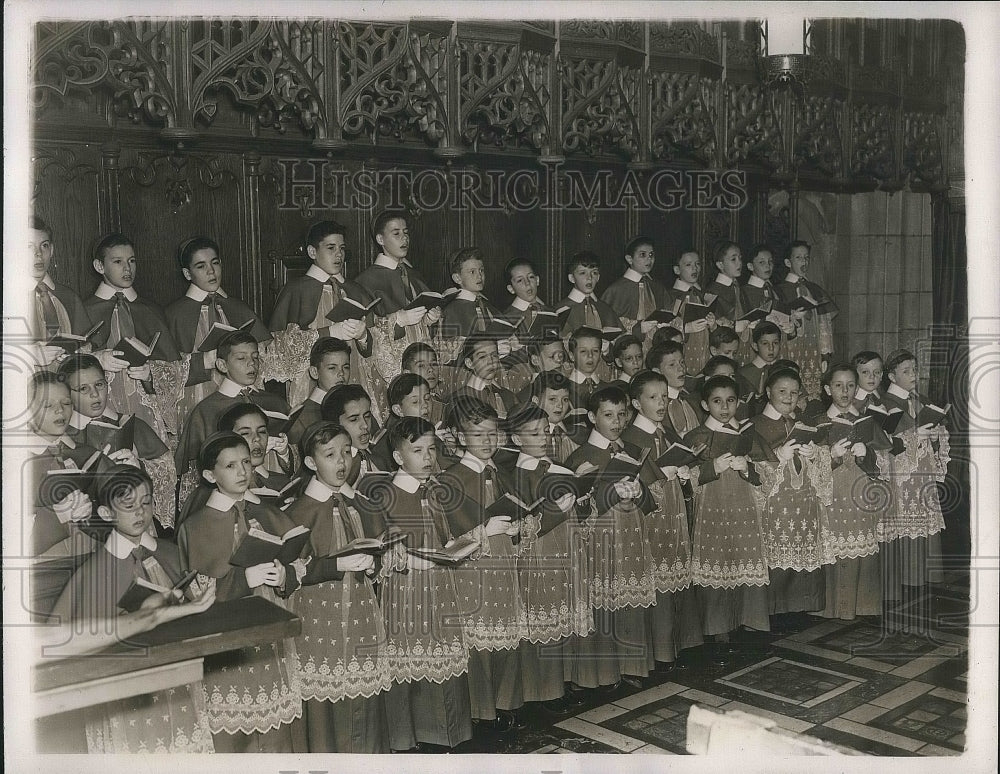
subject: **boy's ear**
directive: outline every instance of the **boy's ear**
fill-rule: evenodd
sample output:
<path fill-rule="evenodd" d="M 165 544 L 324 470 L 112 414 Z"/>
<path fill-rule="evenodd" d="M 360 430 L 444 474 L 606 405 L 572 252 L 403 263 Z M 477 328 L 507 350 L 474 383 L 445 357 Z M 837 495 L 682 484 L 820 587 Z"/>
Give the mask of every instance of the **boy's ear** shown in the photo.
<path fill-rule="evenodd" d="M 625 253 L 624 259 L 626 264 L 631 268 L 633 264 L 633 256 L 626 254 Z"/>
<path fill-rule="evenodd" d="M 510 435 L 511 440 L 516 446 L 521 447 L 522 443 L 518 433 L 512 432 Z"/>
<path fill-rule="evenodd" d="M 639 411 L 640 407 L 640 401 L 637 399 L 632 398 L 630 402 L 631 406 L 634 410 Z"/>
<path fill-rule="evenodd" d="M 474 369 L 473 367 L 471 358 L 466 357 L 463 361 L 463 364 L 467 370 L 474 373 Z"/>
<path fill-rule="evenodd" d="M 536 406 L 540 405 L 540 401 L 538 396 L 532 395 L 530 398 L 530 402 L 534 403 Z"/>
<path fill-rule="evenodd" d="M 588 418 L 589 419 L 591 424 L 594 425 L 596 424 L 596 416 L 595 412 L 587 410 L 587 414 Z"/>
<path fill-rule="evenodd" d="M 311 261 L 315 261 L 316 257 L 316 248 L 312 245 L 307 245 L 306 252 L 308 257 Z"/>
<path fill-rule="evenodd" d="M 228 367 L 225 360 L 217 357 L 215 365 L 216 370 L 217 370 L 224 375 L 228 375 Z"/>
<path fill-rule="evenodd" d="M 100 518 L 104 521 L 111 523 L 115 523 L 115 518 L 113 513 L 109 507 L 104 505 L 99 505 L 97 511 Z"/>
<path fill-rule="evenodd" d="M 456 273 L 451 273 L 451 277 L 455 285 L 460 286 L 461 286 L 461 278 L 460 274 Z"/>
<path fill-rule="evenodd" d="M 529 355 L 529 361 L 532 367 L 537 370 L 541 370 L 541 357 L 531 352 Z"/>
<path fill-rule="evenodd" d="M 827 396 L 833 395 L 832 394 L 829 385 L 823 385 L 823 390 Z"/>
<path fill-rule="evenodd" d="M 306 455 L 303 462 L 306 467 L 315 472 L 316 470 L 316 464 L 314 458 L 310 455 Z"/>
<path fill-rule="evenodd" d="M 375 240 L 377 244 L 381 247 L 384 247 L 384 239 L 383 234 L 379 233 L 375 235 Z"/>
<path fill-rule="evenodd" d="M 390 407 L 390 411 L 397 417 L 402 418 L 403 416 L 401 406 L 400 404 L 394 404 Z"/>
<path fill-rule="evenodd" d="M 212 484 L 216 484 L 217 482 L 216 476 L 212 470 L 202 470 L 202 476 L 208 483 Z"/>
<path fill-rule="evenodd" d="M 783 262 L 786 267 L 790 269 L 791 268 L 791 264 L 790 259 L 786 258 L 785 258 Z"/>
<path fill-rule="evenodd" d="M 722 261 L 716 261 L 715 264 L 719 272 L 722 273 L 723 271 Z"/>
<path fill-rule="evenodd" d="M 891 383 L 895 384 L 897 380 L 896 379 L 895 373 L 892 371 L 887 374 L 888 379 Z"/>
<path fill-rule="evenodd" d="M 673 267 L 673 271 L 675 275 L 680 276 L 680 274 L 679 267 L 675 264 Z"/>
<path fill-rule="evenodd" d="M 318 381 L 318 367 L 310 365 L 307 370 L 308 370 L 309 377 L 315 381 Z"/>
<path fill-rule="evenodd" d="M 398 450 L 394 450 L 392 453 L 392 457 L 395 462 L 397 466 L 401 468 L 403 464 L 402 456 Z"/>
<path fill-rule="evenodd" d="M 568 273 L 567 275 L 569 283 L 571 284 L 575 284 L 574 279 L 574 274 L 572 273 Z"/>
<path fill-rule="evenodd" d="M 460 446 L 465 449 L 467 445 L 465 432 L 461 430 L 456 430 L 456 437 Z"/>
<path fill-rule="evenodd" d="M 506 286 L 506 290 L 512 295 L 516 295 L 513 287 L 509 282 Z"/>
<path fill-rule="evenodd" d="M 186 268 L 182 268 L 182 275 L 188 282 L 192 281 L 192 276 L 190 271 Z"/>
<path fill-rule="evenodd" d="M 700 401 L 702 409 L 707 413 L 705 414 L 709 413 L 709 408 L 708 404 L 706 400 L 703 399 Z"/>
<path fill-rule="evenodd" d="M 104 267 L 103 261 L 95 258 L 92 263 L 94 268 L 96 272 L 103 276 L 105 272 Z"/>

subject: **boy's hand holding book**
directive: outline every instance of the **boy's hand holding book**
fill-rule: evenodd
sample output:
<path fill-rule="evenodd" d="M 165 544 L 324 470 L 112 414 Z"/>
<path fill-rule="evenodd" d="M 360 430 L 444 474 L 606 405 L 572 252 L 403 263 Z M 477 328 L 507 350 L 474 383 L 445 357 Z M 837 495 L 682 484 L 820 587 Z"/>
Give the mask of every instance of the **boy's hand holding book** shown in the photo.
<path fill-rule="evenodd" d="M 95 353 L 103 368 L 107 372 L 118 372 L 130 366 L 129 362 L 124 359 L 124 352 L 117 349 L 102 349 Z"/>
<path fill-rule="evenodd" d="M 513 523 L 508 515 L 497 515 L 492 517 L 486 522 L 485 529 L 485 533 L 487 537 L 495 535 L 506 534 L 510 534 L 511 528 Z"/>
<path fill-rule="evenodd" d="M 246 568 L 245 573 L 247 582 L 250 588 L 256 588 L 262 585 L 266 585 L 276 587 L 283 585 L 285 578 L 285 567 L 275 560 L 271 562 L 263 563 Z"/>
<path fill-rule="evenodd" d="M 374 557 L 372 554 L 356 553 L 336 558 L 337 568 L 339 572 L 370 572 L 374 567 Z"/>

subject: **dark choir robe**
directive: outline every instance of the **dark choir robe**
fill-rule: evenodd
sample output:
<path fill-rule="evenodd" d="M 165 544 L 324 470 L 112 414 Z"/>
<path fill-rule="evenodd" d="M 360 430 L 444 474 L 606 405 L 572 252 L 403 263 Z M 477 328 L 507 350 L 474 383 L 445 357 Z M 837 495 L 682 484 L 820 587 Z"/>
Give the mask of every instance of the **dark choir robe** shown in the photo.
<path fill-rule="evenodd" d="M 294 488 L 280 498 L 271 492 L 279 493 L 293 480 L 288 472 L 272 471 L 261 465 L 254 468 L 251 474 L 251 479 L 249 490 L 264 502 L 280 508 L 284 504 L 283 499 L 293 496 Z M 204 507 L 215 487 L 201 477 L 198 486 L 190 493 L 181 505 L 176 523 L 178 527 L 193 513 Z"/>
<path fill-rule="evenodd" d="M 422 742 L 453 747 L 472 738 L 469 685 L 467 676 L 468 652 L 463 643 L 457 618 L 458 606 L 451 570 L 444 566 L 429 570 L 407 569 L 403 572 L 394 572 L 380 584 L 380 598 L 390 644 L 401 649 L 400 658 L 413 673 L 410 681 L 395 684 L 385 695 L 391 749 L 408 750 Z M 452 536 L 443 510 L 433 504 L 444 499 L 434 493 L 437 484 L 432 480 L 422 483 L 400 469 L 392 478 L 372 477 L 376 488 L 388 486 L 388 491 L 371 492 L 370 499 L 358 497 L 359 510 L 372 510 L 371 518 L 384 518 L 386 524 L 408 535 L 407 546 L 441 548 Z M 419 646 L 422 653 L 441 652 L 435 659 L 416 658 L 410 663 L 410 650 Z M 388 508 L 371 505 L 382 502 L 390 503 Z M 422 603 L 419 614 L 410 606 Z M 363 481 L 359 492 L 366 494 Z"/>
<path fill-rule="evenodd" d="M 358 449 L 352 446 L 351 450 L 352 456 L 352 461 L 349 467 L 347 477 L 347 483 L 352 486 L 356 484 L 360 478 L 369 473 L 376 472 L 384 472 L 377 462 L 373 455 L 370 443 L 367 449 Z"/>
<path fill-rule="evenodd" d="M 727 276 L 720 274 L 706 289 L 706 294 L 716 295 L 717 299 L 715 303 L 718 309 L 717 316 L 726 318 L 733 324 L 750 309 L 745 307 L 745 300 L 739 284 Z"/>
<path fill-rule="evenodd" d="M 549 701 L 561 698 L 565 692 L 565 676 L 572 653 L 568 650 L 569 634 L 585 635 L 592 624 L 592 615 L 586 593 L 587 586 L 586 569 L 572 559 L 574 553 L 585 553 L 585 540 L 580 531 L 580 524 L 589 514 L 589 509 L 575 507 L 563 512 L 551 499 L 545 499 L 539 507 L 537 533 L 526 556 L 520 557 L 519 564 L 525 607 L 529 615 L 527 635 L 519 647 L 524 701 Z M 503 487 L 528 505 L 544 496 L 541 483 L 547 471 L 569 472 L 547 458 L 534 458 L 521 452 L 513 466 L 507 465 L 499 470 Z"/>
<path fill-rule="evenodd" d="M 878 390 L 866 391 L 858 387 L 852 404 L 859 414 L 863 414 L 869 405 L 873 404 L 878 405 L 882 405 L 882 396 Z"/>
<path fill-rule="evenodd" d="M 80 469 L 97 450 L 73 439 L 66 434 L 55 440 L 47 440 L 35 435 L 23 441 L 31 453 L 28 462 L 28 484 L 31 488 L 34 507 L 34 517 L 31 527 L 32 555 L 39 556 L 51 551 L 61 544 L 65 550 L 57 549 L 61 555 L 90 551 L 93 547 L 89 537 L 81 535 L 78 524 L 71 522 L 61 523 L 52 507 L 40 498 L 42 485 L 48 470 L 57 470 L 74 466 Z M 99 474 L 108 470 L 115 464 L 101 453 L 96 469 Z M 96 486 L 85 492 L 96 505 Z"/>
<path fill-rule="evenodd" d="M 221 706 L 209 705 L 208 713 L 217 752 L 292 752 L 294 743 L 291 723 L 301 714 L 301 695 L 291 673 L 294 668 L 284 639 L 269 645 L 249 647 L 206 658 L 204 680 L 206 693 L 222 695 Z M 296 525 L 285 513 L 247 491 L 238 502 L 215 489 L 204 506 L 191 514 L 177 530 L 177 539 L 183 571 L 195 570 L 201 575 L 216 579 L 216 600 L 226 601 L 255 594 L 267 598 L 286 598 L 300 586 L 301 559 L 285 565 L 285 583 L 280 587 L 249 588 L 244 568 L 231 565 L 229 561 L 238 544 L 238 536 L 246 533 L 254 522 L 271 535 L 282 535 Z M 269 695 L 270 703 L 246 706 L 240 698 L 248 692 L 252 696 Z M 260 726 L 270 729 L 263 733 L 249 729 Z"/>
<path fill-rule="evenodd" d="M 740 367 L 737 372 L 736 379 L 739 384 L 741 399 L 750 395 L 755 397 L 747 402 L 748 404 L 749 415 L 752 416 L 762 410 L 766 399 L 765 386 L 771 364 L 767 363 L 758 355 L 750 362 Z"/>
<path fill-rule="evenodd" d="M 127 307 L 130 311 L 137 340 L 148 344 L 155 333 L 161 333 L 151 354 L 151 359 L 166 362 L 176 362 L 182 358 L 161 309 L 156 305 L 139 297 L 134 288 L 122 289 Z M 93 334 L 92 341 L 96 349 L 103 349 L 108 345 L 112 332 L 112 316 L 116 306 L 116 294 L 118 290 L 103 281 L 92 296 L 87 299 L 84 303 L 91 320 L 95 325 L 99 320 L 105 323 Z"/>
<path fill-rule="evenodd" d="M 549 421 L 549 455 L 553 462 L 560 465 L 565 464 L 565 460 L 581 445 L 585 443 L 590 431 L 589 423 L 580 424 L 567 427 L 564 421 L 557 423 Z"/>
<path fill-rule="evenodd" d="M 601 294 L 601 300 L 617 313 L 624 320 L 640 323 L 656 310 L 667 308 L 670 303 L 670 296 L 666 287 L 648 275 L 642 275 L 630 268 Z M 642 334 L 636 327 L 632 333 Z"/>
<path fill-rule="evenodd" d="M 485 331 L 486 327 L 493 318 L 501 316 L 497 311 L 482 294 L 476 294 L 461 288 L 452 301 L 444 307 L 441 325 L 441 335 L 445 338 L 466 337 L 473 333 Z"/>
<path fill-rule="evenodd" d="M 400 420 L 395 414 L 391 414 L 385 428 L 377 434 L 373 435 L 369 448 L 371 458 L 378 471 L 396 472 L 398 466 L 392 456 L 392 451 L 389 444 L 389 430 Z M 433 474 L 435 475 L 443 469 L 447 467 L 457 460 L 454 454 L 439 436 L 435 436 L 436 459 Z"/>
<path fill-rule="evenodd" d="M 569 393 L 570 402 L 573 408 L 580 409 L 587 409 L 587 403 L 590 395 L 603 385 L 597 370 L 589 376 L 574 368 L 568 376 L 570 388 Z"/>
<path fill-rule="evenodd" d="M 775 292 L 780 300 L 787 303 L 796 300 L 799 296 L 800 288 L 808 293 L 814 300 L 819 301 L 828 295 L 821 286 L 808 280 L 803 277 L 796 277 L 790 274 L 790 278 L 782 279 L 774 288 Z"/>
<path fill-rule="evenodd" d="M 56 282 L 47 274 L 35 285 L 43 285 L 48 289 L 57 318 L 50 322 L 59 324 L 56 333 L 84 335 L 91 329 L 92 323 L 88 312 L 79 296 L 68 286 Z M 32 314 L 30 329 L 35 340 L 41 341 L 51 338 L 51 333 L 47 329 L 40 289 L 36 289 L 33 295 Z"/>
<path fill-rule="evenodd" d="M 762 280 L 755 275 L 751 275 L 746 283 L 741 288 L 744 313 L 759 307 L 769 310 L 777 298 L 777 294 L 770 280 Z"/>
<path fill-rule="evenodd" d="M 517 297 L 515 297 L 507 308 L 503 311 L 501 316 L 515 326 L 515 332 L 518 337 L 523 337 L 527 336 L 535 319 L 537 311 L 552 311 L 550 307 L 539 299 L 530 304 Z"/>
<path fill-rule="evenodd" d="M 691 374 L 700 372 L 711 355 L 708 343 L 709 331 L 707 328 L 701 332 L 683 334 L 684 348 L 684 358 L 687 371 Z M 697 285 L 691 285 L 678 278 L 669 290 L 670 296 L 670 305 L 675 314 L 684 315 L 684 307 L 687 302 L 705 303 L 705 292 Z"/>
<path fill-rule="evenodd" d="M 295 523 L 310 528 L 309 542 L 303 552 L 303 558 L 311 558 L 297 597 L 296 610 L 303 620 L 303 634 L 296 639 L 299 675 L 304 684 L 304 707 L 309 752 L 335 752 L 361 754 L 389 752 L 384 701 L 381 693 L 391 686 L 391 677 L 385 652 L 378 655 L 368 641 L 378 641 L 382 615 L 369 578 L 364 572 L 342 572 L 317 559 L 329 556 L 352 539 L 378 536 L 385 529 L 382 519 L 366 519 L 364 511 L 357 511 L 361 521 L 361 534 L 357 534 L 350 514 L 341 513 L 340 505 L 335 505 L 334 493 L 348 510 L 356 509 L 354 489 L 345 484 L 335 493 L 329 486 L 313 477 L 301 495 L 284 510 Z M 353 657 L 358 665 L 371 665 L 372 669 L 364 675 L 337 677 L 315 669 L 316 662 L 349 665 Z M 367 698 L 361 695 L 348 698 L 363 685 L 364 693 L 375 693 Z M 313 659 L 313 670 L 307 673 L 304 668 L 307 658 Z M 345 595 L 350 604 L 344 606 Z M 344 541 L 337 540 L 342 532 Z"/>
<path fill-rule="evenodd" d="M 176 545 L 164 539 L 157 540 L 147 533 L 141 537 L 140 545 L 143 550 L 137 557 L 134 551 L 138 546 L 116 530 L 112 530 L 103 546 L 97 549 L 75 574 L 55 605 L 52 614 L 64 623 L 71 621 L 98 621 L 114 618 L 118 610 L 118 601 L 138 577 L 159 585 L 172 585 L 182 577 L 180 555 Z"/>
<path fill-rule="evenodd" d="M 182 559 L 182 566 L 185 571 L 196 570 L 201 574 L 217 580 L 216 593 L 218 602 L 248 596 L 253 593 L 246 580 L 244 568 L 229 564 L 229 559 L 238 544 L 234 537 L 234 528 L 243 533 L 251 520 L 256 520 L 264 531 L 274 535 L 282 535 L 296 525 L 287 515 L 276 507 L 265 502 L 249 491 L 243 497 L 245 513 L 242 521 L 235 501 L 214 489 L 203 506 L 195 511 L 178 527 L 177 540 Z M 275 592 L 282 596 L 289 596 L 299 585 L 295 569 L 290 563 L 286 568 L 285 584 Z"/>
<path fill-rule="evenodd" d="M 164 310 L 169 332 L 181 354 L 192 354 L 187 385 L 195 385 L 212 380 L 212 368 L 205 368 L 202 353 L 196 351 L 210 328 L 209 315 L 210 303 L 209 294 L 191 283 L 185 295 L 171 303 Z M 219 315 L 218 322 L 237 328 L 252 320 L 249 330 L 259 343 L 271 340 L 271 334 L 253 311 L 240 299 L 229 296 L 221 289 L 214 294 Z"/>
<path fill-rule="evenodd" d="M 288 438 L 290 443 L 297 445 L 307 430 L 314 424 L 322 420 L 321 411 L 322 400 L 327 393 L 319 387 L 314 387 L 308 398 L 290 415 L 290 427 L 288 433 Z"/>
<path fill-rule="evenodd" d="M 247 388 L 234 382 L 227 377 L 223 381 L 216 392 L 212 393 L 197 404 L 185 422 L 175 453 L 175 462 L 178 474 L 187 473 L 192 461 L 196 459 L 202 444 L 207 437 L 216 432 L 219 418 L 231 407 L 243 402 L 252 402 L 263 409 L 288 415 L 289 409 L 287 402 L 279 396 L 263 390 L 250 390 L 248 399 L 244 393 Z"/>
<path fill-rule="evenodd" d="M 702 644 L 701 618 L 696 597 L 691 587 L 670 593 L 657 592 L 657 604 L 648 610 L 653 637 L 655 660 L 663 662 L 673 662 L 679 651 Z M 648 420 L 642 422 L 638 417 L 622 431 L 621 441 L 638 449 L 649 449 L 649 455 L 643 467 L 642 481 L 648 487 L 660 477 L 654 461 L 673 443 L 683 443 L 682 438 L 670 428 L 662 424 L 655 426 L 651 433 L 648 428 L 652 423 Z M 685 498 L 685 506 L 690 507 L 692 496 L 690 484 L 682 481 L 677 481 Z M 689 541 L 692 534 L 689 529 Z"/>
<path fill-rule="evenodd" d="M 555 306 L 556 310 L 566 307 L 570 308 L 562 328 L 562 335 L 567 336 L 580 327 L 588 325 L 599 330 L 605 327 L 622 328 L 622 321 L 618 314 L 607 303 L 596 297 L 593 293 L 588 297 L 574 287 L 568 295 L 560 300 Z"/>
<path fill-rule="evenodd" d="M 572 642 L 572 683 L 589 688 L 616 683 L 623 674 L 645 677 L 655 667 L 651 630 L 645 609 L 641 607 L 626 607 L 610 610 L 595 606 L 593 610 L 595 631 L 586 637 L 575 637 Z M 568 457 L 564 466 L 574 471 L 585 461 L 604 469 L 613 457 L 608 440 L 594 430 L 586 442 Z M 620 498 L 610 482 L 598 483 L 593 496 L 598 515 L 603 516 L 620 504 Z M 600 559 L 606 564 L 610 557 L 603 556 L 609 549 L 612 554 L 623 553 L 624 546 L 613 549 L 604 542 L 603 546 L 595 543 L 589 548 L 589 557 L 577 556 L 573 561 L 588 561 L 594 565 Z M 641 497 L 633 502 L 644 515 L 655 507 L 655 501 L 643 484 Z M 620 564 L 632 564 L 638 576 L 646 571 L 643 556 L 622 556 L 613 558 Z M 625 453 L 637 459 L 643 450 L 617 440 Z M 615 527 L 605 524 L 603 531 L 613 533 Z M 654 591 L 650 585 L 649 596 L 655 601 Z M 594 444 L 599 441 L 608 444 L 603 447 Z"/>
<path fill-rule="evenodd" d="M 698 404 L 698 396 L 690 393 L 685 389 L 668 386 L 667 405 L 667 411 L 663 421 L 664 428 L 682 438 L 703 421 L 703 413 L 701 408 Z"/>
<path fill-rule="evenodd" d="M 497 621 L 490 613 L 496 610 L 507 611 L 512 609 L 514 596 L 519 598 L 516 564 L 510 538 L 507 534 L 487 537 L 492 557 L 456 568 L 456 583 L 464 610 L 478 611 L 489 623 Z M 518 648 L 487 650 L 470 647 L 469 680 L 472 718 L 489 720 L 496 719 L 496 710 L 514 710 L 524 704 Z M 493 460 L 488 463 L 492 474 L 492 493 L 488 488 L 486 472 L 473 468 L 487 465 L 466 452 L 465 456 L 436 477 L 439 484 L 446 492 L 450 506 L 446 511 L 450 532 L 456 536 L 464 535 L 487 523 L 485 509 L 491 506 L 506 490 Z M 499 608 L 493 608 L 493 601 L 499 594 L 507 598 L 499 600 Z M 471 599 L 461 596 L 471 590 L 480 599 Z M 500 615 L 504 623 L 515 623 Z"/>
<path fill-rule="evenodd" d="M 94 419 L 74 412 L 67 427 L 67 435 L 85 445 L 97 449 L 111 443 L 110 454 L 123 448 L 117 442 L 117 433 L 113 428 L 94 424 Z M 133 449 L 140 460 L 154 459 L 168 453 L 168 448 L 150 426 L 138 417 L 134 417 L 134 436 Z M 107 407 L 101 416 L 95 419 L 119 425 L 125 416 Z"/>
<path fill-rule="evenodd" d="M 517 398 L 511 391 L 499 386 L 495 383 L 487 383 L 473 373 L 467 383 L 454 391 L 449 397 L 447 403 L 453 404 L 466 396 L 474 397 L 495 408 L 501 419 L 505 418 L 517 405 Z"/>
<path fill-rule="evenodd" d="M 289 280 L 282 288 L 277 298 L 269 320 L 269 327 L 272 332 L 282 331 L 291 323 L 304 330 L 314 327 L 317 313 L 325 287 L 330 286 L 334 295 L 331 308 L 346 297 L 367 305 L 375 298 L 358 282 L 331 276 L 313 265 L 306 274 Z M 321 325 L 330 325 L 328 320 Z"/>
<path fill-rule="evenodd" d="M 373 263 L 357 276 L 355 281 L 369 293 L 371 298 L 379 297 L 383 302 L 374 309 L 377 314 L 384 317 L 402 309 L 419 294 L 431 290 L 416 269 L 405 259 L 401 265 L 394 260 L 384 255 L 379 255 Z M 395 339 L 403 338 L 406 332 L 404 328 L 396 325 L 391 336 Z M 406 277 L 405 283 L 401 269 L 405 269 Z"/>
<path fill-rule="evenodd" d="M 822 610 L 825 605 L 825 580 L 822 568 L 806 571 L 770 567 L 768 590 L 772 613 Z M 752 418 L 757 437 L 751 457 L 754 461 L 763 460 L 775 465 L 779 464 L 776 451 L 783 443 L 795 421 L 793 417 L 781 418 L 768 403 L 763 412 Z M 792 531 L 791 540 L 798 536 L 798 523 L 796 511 L 788 513 Z M 790 464 L 799 470 L 807 463 L 796 454 Z M 812 492 L 811 484 L 805 481 L 802 488 Z M 765 519 L 765 543 L 768 526 Z M 803 521 L 803 530 L 808 526 Z"/>

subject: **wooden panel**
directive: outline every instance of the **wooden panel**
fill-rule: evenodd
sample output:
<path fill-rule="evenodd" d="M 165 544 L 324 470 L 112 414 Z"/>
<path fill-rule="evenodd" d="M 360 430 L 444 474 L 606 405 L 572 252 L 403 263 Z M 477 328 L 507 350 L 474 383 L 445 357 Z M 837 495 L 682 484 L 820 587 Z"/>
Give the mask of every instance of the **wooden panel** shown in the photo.
<path fill-rule="evenodd" d="M 542 278 L 546 276 L 547 268 L 549 263 L 545 243 L 545 212 L 539 208 L 522 212 L 515 212 L 508 215 L 500 211 L 478 211 L 474 217 L 474 242 L 484 252 L 486 267 L 486 294 L 493 304 L 502 310 L 508 306 L 512 297 L 506 290 L 507 280 L 503 269 L 508 261 L 515 257 L 531 260 L 536 266 Z M 549 288 L 541 287 L 542 297 L 555 301 Z"/>
<path fill-rule="evenodd" d="M 598 211 L 591 215 L 577 208 L 564 212 L 564 228 L 565 260 L 568 261 L 575 252 L 586 250 L 596 253 L 600 260 L 601 280 L 597 289 L 598 295 L 612 282 L 624 272 L 623 249 L 628 237 L 626 230 L 626 212 Z M 559 275 L 561 287 L 549 289 L 554 301 L 566 295 L 570 287 L 566 279 L 566 272 L 562 271 Z"/>
<path fill-rule="evenodd" d="M 654 240 L 656 260 L 652 273 L 654 277 L 668 286 L 673 284 L 675 277 L 672 268 L 674 260 L 683 252 L 691 248 L 694 244 L 693 223 L 693 214 L 685 210 L 661 211 L 650 210 L 640 215 L 641 232 Z"/>
<path fill-rule="evenodd" d="M 184 279 L 177 261 L 177 247 L 191 236 L 205 234 L 219 242 L 223 266 L 223 286 L 229 292 L 242 297 L 243 259 L 240 237 L 240 191 L 241 159 L 235 155 L 225 154 L 187 157 L 180 168 L 168 157 L 124 153 L 120 176 L 121 230 L 135 242 L 139 267 L 135 285 L 139 294 L 163 306 L 184 294 L 188 284 Z"/>
<path fill-rule="evenodd" d="M 50 227 L 55 248 L 52 275 L 59 281 L 75 289 L 82 296 L 89 295 L 97 284 L 98 276 L 91 267 L 92 250 L 100 229 L 99 186 L 100 153 L 95 146 L 43 145 L 35 153 L 35 214 L 42 218 Z"/>

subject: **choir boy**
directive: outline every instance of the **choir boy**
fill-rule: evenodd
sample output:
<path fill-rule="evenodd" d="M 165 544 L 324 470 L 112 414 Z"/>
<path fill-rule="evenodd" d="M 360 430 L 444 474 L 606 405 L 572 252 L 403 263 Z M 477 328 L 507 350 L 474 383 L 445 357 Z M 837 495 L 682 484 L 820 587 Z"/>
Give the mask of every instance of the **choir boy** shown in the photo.
<path fill-rule="evenodd" d="M 485 333 L 488 323 L 498 314 L 483 294 L 485 279 L 485 266 L 482 254 L 478 247 L 467 247 L 458 250 L 452 257 L 450 262 L 451 278 L 458 288 L 458 292 L 445 308 L 441 325 L 443 338 L 466 337 L 473 333 Z"/>
<path fill-rule="evenodd" d="M 618 313 L 626 329 L 643 339 L 657 327 L 656 323 L 645 319 L 655 311 L 666 308 L 670 305 L 670 297 L 666 287 L 650 276 L 655 261 L 653 241 L 646 236 L 636 236 L 626 245 L 624 258 L 627 268 L 623 276 L 613 282 L 601 295 L 601 300 Z"/>
<path fill-rule="evenodd" d="M 324 397 L 333 387 L 349 383 L 351 379 L 351 349 L 349 343 L 333 337 L 322 337 L 315 342 L 310 352 L 308 374 L 314 385 L 306 400 L 293 412 L 288 436 L 291 444 L 297 444 L 310 426 L 321 419 L 320 408 Z"/>
<path fill-rule="evenodd" d="M 569 308 L 562 330 L 564 336 L 584 325 L 601 331 L 604 327 L 621 328 L 622 324 L 618 315 L 610 306 L 595 295 L 595 290 L 600 279 L 599 259 L 593 252 L 583 251 L 574 254 L 566 263 L 567 276 L 572 287 L 568 295 L 556 305 L 556 309 Z"/>
<path fill-rule="evenodd" d="M 379 469 L 372 455 L 371 442 L 373 437 L 372 428 L 372 401 L 361 385 L 355 384 L 345 384 L 331 389 L 324 399 L 321 408 L 321 420 L 334 422 L 343 427 L 351 436 L 352 452 L 353 458 L 347 481 L 353 486 L 362 475 Z"/>

